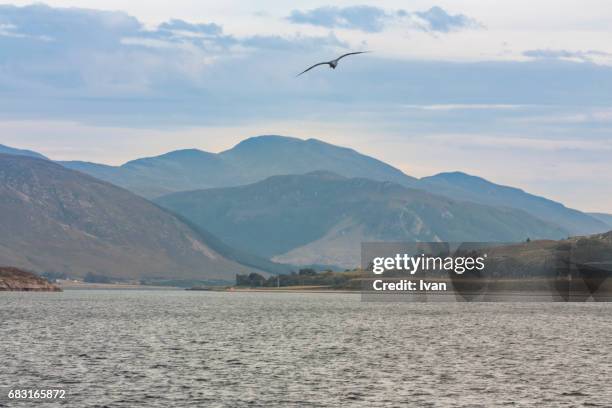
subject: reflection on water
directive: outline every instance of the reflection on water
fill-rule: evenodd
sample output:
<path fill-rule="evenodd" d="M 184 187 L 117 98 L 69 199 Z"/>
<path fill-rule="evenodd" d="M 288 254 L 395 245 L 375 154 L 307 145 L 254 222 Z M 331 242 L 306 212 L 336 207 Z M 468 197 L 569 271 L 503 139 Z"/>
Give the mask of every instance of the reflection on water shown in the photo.
<path fill-rule="evenodd" d="M 610 406 L 612 402 L 612 303 L 362 303 L 358 294 L 304 294 L 129 291 L 68 291 L 57 294 L 4 293 L 0 295 L 0 387 L 66 388 L 69 406 L 156 407 L 207 406 L 364 406 L 484 406 Z"/>

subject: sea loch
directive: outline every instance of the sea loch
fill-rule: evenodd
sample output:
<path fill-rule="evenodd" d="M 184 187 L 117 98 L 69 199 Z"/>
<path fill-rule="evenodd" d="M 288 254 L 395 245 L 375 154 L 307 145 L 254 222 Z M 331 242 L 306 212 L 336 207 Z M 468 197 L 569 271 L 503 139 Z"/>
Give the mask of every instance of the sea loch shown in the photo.
<path fill-rule="evenodd" d="M 4 293 L 0 295 L 0 384 L 7 387 L 65 388 L 68 407 L 176 407 L 180 406 L 263 407 L 345 406 L 362 407 L 415 406 L 455 407 L 466 406 L 505 407 L 509 406 L 542 407 L 610 406 L 612 366 L 608 362 L 608 345 L 612 343 L 610 325 L 611 303 L 403 303 L 361 302 L 358 294 L 306 293 L 241 293 L 219 292 L 67 290 L 59 293 Z"/>

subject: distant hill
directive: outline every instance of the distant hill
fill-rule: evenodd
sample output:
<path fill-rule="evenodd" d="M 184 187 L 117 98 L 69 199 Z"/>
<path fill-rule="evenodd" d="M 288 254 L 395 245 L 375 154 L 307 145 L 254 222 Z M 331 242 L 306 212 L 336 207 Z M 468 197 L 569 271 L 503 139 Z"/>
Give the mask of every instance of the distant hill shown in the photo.
<path fill-rule="evenodd" d="M 351 149 L 336 146 L 314 139 L 303 140 L 295 138 L 278 136 L 260 136 L 245 140 L 229 150 L 216 154 L 193 149 L 176 151 L 159 156 L 131 161 L 121 166 L 116 167 L 84 162 L 60 162 L 66 167 L 83 172 L 125 188 L 145 197 L 150 198 L 173 192 L 215 187 L 223 187 L 243 185 L 262 180 L 273 175 L 290 174 L 302 174 L 318 170 L 332 171 L 348 177 L 367 177 L 374 180 L 397 182 L 401 184 L 411 184 L 416 180 L 395 168 L 373 158 L 361 154 Z"/>
<path fill-rule="evenodd" d="M 248 186 L 177 193 L 156 199 L 159 204 L 206 228 L 230 245 L 282 262 L 302 265 L 322 264 L 352 267 L 358 264 L 361 241 L 523 241 L 527 238 L 559 238 L 567 236 L 567 231 L 529 215 L 525 212 L 508 208 L 496 208 L 465 202 L 458 202 L 420 190 L 407 188 L 395 183 L 375 181 L 361 178 L 346 178 L 330 172 L 317 172 L 305 175 L 275 176 Z"/>
<path fill-rule="evenodd" d="M 71 277 L 82 277 L 89 273 L 119 279 L 229 280 L 233 280 L 235 274 L 254 271 L 263 272 L 260 268 L 240 264 L 242 253 L 238 251 L 230 253 L 227 247 L 211 235 L 187 224 L 175 216 L 140 197 L 120 188 L 46 160 L 22 156 L 0 155 L 0 265 L 10 265 L 42 273 L 66 274 Z M 252 257 L 247 260 L 250 265 L 266 266 L 271 263 Z"/>
<path fill-rule="evenodd" d="M 45 156 L 39 153 L 33 151 L 14 148 L 0 144 L 0 154 L 20 155 L 21 156 L 36 157 L 42 159 L 47 159 Z"/>
<path fill-rule="evenodd" d="M 276 136 L 263 136 L 246 139 L 230 150 L 220 153 L 220 156 L 232 163 L 243 171 L 249 173 L 248 182 L 260 181 L 270 176 L 290 174 L 304 174 L 316 171 L 328 171 L 347 177 L 357 177 L 380 181 L 388 181 L 406 185 L 414 183 L 416 179 L 407 175 L 396 168 L 374 158 L 359 153 L 352 149 L 334 145 L 315 139 L 304 140 L 296 138 Z"/>
<path fill-rule="evenodd" d="M 573 235 L 580 235 L 605 232 L 609 230 L 609 226 L 596 217 L 568 208 L 557 202 L 527 193 L 522 190 L 492 183 L 482 178 L 458 172 L 442 173 L 437 175 L 420 179 L 415 187 L 423 189 L 432 193 L 450 197 L 456 200 L 468 201 L 498 207 L 508 207 L 523 210 L 534 216 L 546 221 L 557 224 Z"/>
<path fill-rule="evenodd" d="M 604 223 L 612 230 L 612 214 L 598 213 L 588 213 L 588 215 L 597 219 Z"/>
<path fill-rule="evenodd" d="M 194 149 L 175 151 L 159 156 L 134 160 L 117 167 L 86 162 L 73 161 L 69 162 L 59 162 L 64 166 L 93 176 L 125 188 L 135 193 L 148 198 L 159 196 L 170 192 L 190 190 L 225 185 L 237 185 L 243 183 L 245 178 L 242 173 L 224 160 L 219 155 Z"/>

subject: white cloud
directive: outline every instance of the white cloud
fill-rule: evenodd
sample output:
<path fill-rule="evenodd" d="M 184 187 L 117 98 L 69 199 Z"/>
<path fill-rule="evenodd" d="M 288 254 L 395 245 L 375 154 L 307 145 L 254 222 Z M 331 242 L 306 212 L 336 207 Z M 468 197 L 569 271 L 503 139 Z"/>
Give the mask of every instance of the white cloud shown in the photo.
<path fill-rule="evenodd" d="M 558 49 L 536 49 L 534 50 L 528 50 L 523 52 L 524 56 L 535 59 L 564 60 L 568 61 L 585 62 L 608 64 L 612 64 L 612 53 L 595 50 L 591 50 L 581 51 L 583 50 L 574 51 Z"/>
<path fill-rule="evenodd" d="M 416 11 L 410 12 L 402 9 L 390 11 L 374 6 L 360 5 L 343 7 L 329 6 L 320 7 L 303 11 L 295 9 L 287 18 L 291 22 L 299 24 L 305 24 L 330 28 L 343 28 L 360 30 L 366 32 L 378 32 L 382 31 L 392 24 L 404 27 L 408 29 L 416 29 L 429 32 L 444 33 L 471 28 L 478 28 L 482 25 L 473 19 L 462 14 L 450 14 L 441 7 L 435 6 L 423 11 Z"/>
<path fill-rule="evenodd" d="M 405 108 L 412 109 L 431 111 L 444 111 L 467 110 L 513 110 L 526 108 L 532 105 L 508 104 L 435 104 L 433 105 L 404 105 Z"/>

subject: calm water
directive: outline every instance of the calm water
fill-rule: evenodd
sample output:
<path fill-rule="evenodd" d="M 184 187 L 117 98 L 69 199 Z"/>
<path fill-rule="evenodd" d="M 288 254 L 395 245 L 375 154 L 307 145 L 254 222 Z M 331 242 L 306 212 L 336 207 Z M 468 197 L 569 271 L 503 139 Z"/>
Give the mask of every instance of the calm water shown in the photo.
<path fill-rule="evenodd" d="M 222 406 L 284 407 L 289 406 L 437 406 L 441 407 L 544 406 L 612 406 L 612 304 L 543 303 L 539 304 L 361 303 L 359 295 L 129 291 L 68 291 L 57 294 L 0 293 L 0 387 L 66 388 L 69 407 L 155 407 Z"/>

